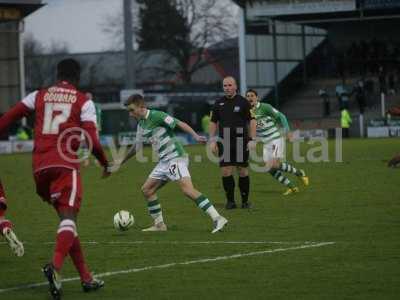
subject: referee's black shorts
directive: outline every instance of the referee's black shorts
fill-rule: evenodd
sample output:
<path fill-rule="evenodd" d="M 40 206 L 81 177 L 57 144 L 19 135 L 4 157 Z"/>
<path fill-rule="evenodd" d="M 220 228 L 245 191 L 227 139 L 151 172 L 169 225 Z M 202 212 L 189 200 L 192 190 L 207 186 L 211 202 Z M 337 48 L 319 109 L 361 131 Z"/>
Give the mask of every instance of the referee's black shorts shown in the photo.
<path fill-rule="evenodd" d="M 247 140 L 243 140 L 243 138 L 237 139 L 239 140 L 233 139 L 229 143 L 225 142 L 218 142 L 218 155 L 220 159 L 219 163 L 220 167 L 231 166 L 248 167 L 249 153 L 247 146 Z"/>

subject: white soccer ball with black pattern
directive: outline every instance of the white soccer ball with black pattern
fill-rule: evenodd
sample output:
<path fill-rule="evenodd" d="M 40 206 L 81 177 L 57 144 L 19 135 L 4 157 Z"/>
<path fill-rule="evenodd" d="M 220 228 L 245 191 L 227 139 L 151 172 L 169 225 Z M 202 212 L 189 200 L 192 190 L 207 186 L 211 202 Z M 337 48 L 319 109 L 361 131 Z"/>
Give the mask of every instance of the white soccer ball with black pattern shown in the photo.
<path fill-rule="evenodd" d="M 132 214 L 129 211 L 121 210 L 114 215 L 114 226 L 117 230 L 121 231 L 125 231 L 129 229 L 134 223 L 134 218 Z"/>

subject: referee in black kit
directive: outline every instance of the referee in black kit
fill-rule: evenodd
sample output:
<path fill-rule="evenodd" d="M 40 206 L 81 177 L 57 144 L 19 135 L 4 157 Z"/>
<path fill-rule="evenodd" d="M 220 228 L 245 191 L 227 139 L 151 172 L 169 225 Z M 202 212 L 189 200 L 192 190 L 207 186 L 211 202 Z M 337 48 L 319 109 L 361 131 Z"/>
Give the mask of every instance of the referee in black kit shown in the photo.
<path fill-rule="evenodd" d="M 242 199 L 242 208 L 250 208 L 249 195 L 250 184 L 248 168 L 249 150 L 255 149 L 256 127 L 256 121 L 252 115 L 250 103 L 243 97 L 237 94 L 237 85 L 234 77 L 227 77 L 223 79 L 223 88 L 225 96 L 216 101 L 212 110 L 211 121 L 209 127 L 209 132 L 211 141 L 210 145 L 212 152 L 220 157 L 220 166 L 222 173 L 222 180 L 227 200 L 226 205 L 226 209 L 233 209 L 237 207 L 234 199 L 235 183 L 233 175 L 235 166 L 239 175 L 239 187 Z M 218 128 L 218 139 L 216 135 Z"/>

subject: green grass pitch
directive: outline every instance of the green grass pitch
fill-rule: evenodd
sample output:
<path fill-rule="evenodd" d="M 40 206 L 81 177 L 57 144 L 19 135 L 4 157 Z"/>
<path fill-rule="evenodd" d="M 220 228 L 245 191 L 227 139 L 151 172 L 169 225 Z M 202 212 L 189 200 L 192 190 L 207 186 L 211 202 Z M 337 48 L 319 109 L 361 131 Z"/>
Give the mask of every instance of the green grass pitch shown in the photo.
<path fill-rule="evenodd" d="M 158 193 L 170 231 L 163 233 L 142 233 L 140 229 L 152 224 L 139 189 L 155 164 L 140 164 L 133 160 L 107 180 L 100 180 L 100 169 L 96 167 L 83 168 L 84 200 L 78 223 L 78 229 L 91 270 L 98 274 L 105 274 L 106 287 L 97 293 L 83 294 L 77 280 L 64 283 L 64 299 L 336 299 L 398 299 L 400 292 L 400 169 L 387 169 L 385 161 L 400 150 L 399 140 L 394 139 L 351 139 L 343 142 L 343 163 L 334 163 L 334 142 L 329 144 L 331 162 L 294 164 L 305 169 L 310 177 L 311 185 L 305 189 L 299 184 L 301 192 L 293 196 L 283 197 L 284 188 L 267 174 L 251 173 L 251 200 L 255 207 L 251 210 L 238 209 L 227 212 L 223 207 L 224 201 L 218 166 L 210 162 L 192 163 L 190 167 L 195 186 L 206 195 L 229 221 L 229 225 L 224 232 L 211 235 L 212 222 L 189 200 L 182 195 L 175 184 L 171 183 Z M 53 209 L 36 196 L 31 171 L 31 155 L 2 155 L 0 159 L 0 175 L 6 188 L 9 204 L 8 216 L 15 224 L 15 231 L 25 243 L 26 255 L 21 258 L 14 257 L 4 243 L 0 243 L 0 299 L 49 299 L 46 286 L 25 289 L 25 285 L 45 282 L 40 269 L 51 257 L 58 222 Z M 112 222 L 114 213 L 122 209 L 133 212 L 136 223 L 128 232 L 116 232 Z M 63 279 L 77 277 L 71 262 L 67 258 L 63 272 Z M 205 155 L 204 146 L 187 147 L 190 154 Z M 304 153 L 312 146 L 305 144 L 301 148 Z M 20 287 L 13 291 L 3 291 L 15 287 Z M 130 270 L 126 274 L 119 271 Z"/>

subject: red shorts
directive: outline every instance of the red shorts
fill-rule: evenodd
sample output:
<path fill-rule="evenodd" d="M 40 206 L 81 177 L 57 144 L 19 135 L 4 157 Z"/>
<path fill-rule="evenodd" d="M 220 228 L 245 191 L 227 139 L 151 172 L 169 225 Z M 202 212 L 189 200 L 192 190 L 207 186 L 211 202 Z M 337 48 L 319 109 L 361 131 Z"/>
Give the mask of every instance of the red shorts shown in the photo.
<path fill-rule="evenodd" d="M 39 171 L 34 174 L 36 185 L 37 194 L 45 201 L 53 205 L 56 209 L 58 211 L 65 209 L 73 209 L 79 212 L 82 196 L 82 187 L 80 174 L 78 170 L 59 167 L 51 167 Z"/>

